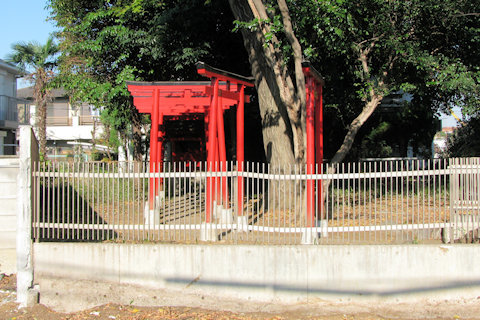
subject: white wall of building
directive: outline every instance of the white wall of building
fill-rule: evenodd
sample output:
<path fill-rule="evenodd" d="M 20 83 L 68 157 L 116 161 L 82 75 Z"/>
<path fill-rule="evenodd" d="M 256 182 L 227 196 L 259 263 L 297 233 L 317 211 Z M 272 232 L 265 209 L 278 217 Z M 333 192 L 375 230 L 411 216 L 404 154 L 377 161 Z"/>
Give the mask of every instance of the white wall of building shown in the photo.
<path fill-rule="evenodd" d="M 47 140 L 91 140 L 94 128 L 93 124 L 80 124 L 80 118 L 78 115 L 78 113 L 69 106 L 69 116 L 71 120 L 71 125 L 59 126 L 60 125 L 51 126 L 47 125 Z M 30 105 L 30 123 L 33 127 L 35 123 L 36 107 L 35 105 Z M 95 131 L 95 138 L 99 138 L 103 133 L 103 125 L 97 124 Z"/>
<path fill-rule="evenodd" d="M 15 132 L 18 125 L 16 96 L 17 98 L 17 78 L 20 74 L 20 71 L 12 65 L 0 59 L 0 135 L 0 155 L 9 154 L 15 154 L 15 150 L 12 146 L 15 142 Z M 8 148 L 5 147 L 5 143 L 11 144 Z"/>
<path fill-rule="evenodd" d="M 16 97 L 17 84 L 16 83 L 16 75 L 18 75 L 18 70 L 15 72 L 13 67 L 6 63 L 0 60 L 0 95 L 3 95 L 11 97 Z"/>

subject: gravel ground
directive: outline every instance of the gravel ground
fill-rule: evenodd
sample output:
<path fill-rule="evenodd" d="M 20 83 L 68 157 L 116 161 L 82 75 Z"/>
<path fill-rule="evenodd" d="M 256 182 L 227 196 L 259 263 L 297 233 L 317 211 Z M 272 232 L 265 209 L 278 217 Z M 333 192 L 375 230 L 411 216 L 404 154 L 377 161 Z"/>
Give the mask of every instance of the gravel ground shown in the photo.
<path fill-rule="evenodd" d="M 109 303 L 79 311 L 68 313 L 59 312 L 40 304 L 27 308 L 19 309 L 16 301 L 16 275 L 7 276 L 0 273 L 0 320 L 6 319 L 11 320 L 30 319 L 34 320 L 87 319 L 111 320 L 120 319 L 240 319 L 316 319 L 323 320 L 327 319 L 340 320 L 394 319 L 480 319 L 480 298 L 478 303 L 458 305 L 459 315 L 454 313 L 455 305 L 431 306 L 422 307 L 418 305 L 404 306 L 404 310 L 398 309 L 371 311 L 371 309 L 359 308 L 356 312 L 354 306 L 326 306 L 322 310 L 315 306 L 311 308 L 293 308 L 289 306 L 273 308 L 277 311 L 271 312 L 272 308 L 265 308 L 268 312 L 236 312 L 217 310 L 209 310 L 205 308 L 178 307 L 162 306 L 151 307 Z M 220 309 L 222 304 L 211 301 L 205 303 L 213 309 Z M 185 297 L 179 297 L 180 301 Z"/>

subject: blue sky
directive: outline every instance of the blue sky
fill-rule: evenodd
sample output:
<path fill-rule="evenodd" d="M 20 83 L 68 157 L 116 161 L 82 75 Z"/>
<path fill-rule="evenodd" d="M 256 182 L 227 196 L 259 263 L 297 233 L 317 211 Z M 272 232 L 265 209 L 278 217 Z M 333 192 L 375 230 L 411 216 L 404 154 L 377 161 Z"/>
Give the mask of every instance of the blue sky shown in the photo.
<path fill-rule="evenodd" d="M 4 60 L 11 51 L 11 45 L 16 42 L 22 41 L 26 42 L 31 41 L 37 41 L 41 43 L 45 43 L 48 37 L 55 29 L 53 22 L 46 20 L 49 14 L 46 8 L 46 1 L 40 0 L 0 0 L 2 11 L 2 17 L 0 20 L 0 28 L 1 32 L 0 43 L 0 58 Z"/>
<path fill-rule="evenodd" d="M 2 11 L 2 17 L 0 20 L 0 59 L 5 60 L 8 54 L 12 52 L 11 45 L 17 42 L 23 42 L 36 41 L 40 43 L 45 43 L 51 33 L 56 30 L 53 21 L 47 21 L 49 14 L 48 9 L 46 9 L 46 1 L 42 0 L 0 0 Z M 19 79 L 17 83 L 19 89 L 30 85 L 29 83 Z"/>

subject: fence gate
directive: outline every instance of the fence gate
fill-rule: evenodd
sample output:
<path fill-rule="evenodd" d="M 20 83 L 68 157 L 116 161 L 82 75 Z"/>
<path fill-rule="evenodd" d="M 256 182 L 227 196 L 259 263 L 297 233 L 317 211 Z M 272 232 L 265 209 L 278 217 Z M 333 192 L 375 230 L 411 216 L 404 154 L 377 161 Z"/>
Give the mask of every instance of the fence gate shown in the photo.
<path fill-rule="evenodd" d="M 449 238 L 449 242 L 459 240 L 472 241 L 479 238 L 480 218 L 480 162 L 478 158 L 462 158 L 458 159 L 451 159 L 449 168 L 450 170 L 450 208 L 451 220 Z"/>

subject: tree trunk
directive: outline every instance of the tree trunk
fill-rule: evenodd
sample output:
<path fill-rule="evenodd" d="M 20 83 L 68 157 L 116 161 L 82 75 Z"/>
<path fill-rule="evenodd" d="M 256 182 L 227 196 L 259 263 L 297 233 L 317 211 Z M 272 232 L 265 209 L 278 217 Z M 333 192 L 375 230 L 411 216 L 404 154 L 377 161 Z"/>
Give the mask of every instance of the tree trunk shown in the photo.
<path fill-rule="evenodd" d="M 38 68 L 35 74 L 35 83 L 33 95 L 34 101 L 37 108 L 36 113 L 35 125 L 37 129 L 37 133 L 39 142 L 39 150 L 41 158 L 46 159 L 47 155 L 46 151 L 46 125 L 47 109 L 47 105 L 51 100 L 51 93 L 47 86 L 50 79 L 49 72 L 42 68 Z"/>
<path fill-rule="evenodd" d="M 305 160 L 306 141 L 305 132 L 306 127 L 305 114 L 305 82 L 301 64 L 301 47 L 293 32 L 287 7 L 285 2 L 279 2 L 279 7 L 285 26 L 285 33 L 294 50 L 294 57 L 295 69 L 292 77 L 284 62 L 283 57 L 279 49 L 280 42 L 271 31 L 268 23 L 260 22 L 268 20 L 267 10 L 261 0 L 229 0 L 233 14 L 237 20 L 247 22 L 257 19 L 259 23 L 256 29 L 241 29 L 245 47 L 247 51 L 259 99 L 259 107 L 262 123 L 263 143 L 267 161 L 270 165 L 270 171 L 278 174 L 287 173 L 292 173 L 295 165 L 303 165 Z M 304 183 L 290 180 L 270 181 L 265 206 L 272 210 L 282 212 L 292 218 L 296 215 L 298 221 L 304 221 L 300 217 L 305 214 L 303 205 L 294 212 L 288 212 L 288 208 L 284 208 L 285 203 L 305 203 L 301 196 L 306 192 L 291 192 L 295 190 L 304 190 Z M 267 33 L 273 35 L 269 41 L 264 40 Z"/>
<path fill-rule="evenodd" d="M 38 140 L 39 144 L 39 150 L 41 157 L 42 158 L 46 160 L 47 156 L 46 149 L 46 124 L 47 104 L 45 103 L 39 103 L 41 104 L 37 104 L 36 117 L 36 121 L 35 125 L 37 129 Z"/>
<path fill-rule="evenodd" d="M 287 165 L 295 163 L 294 135 L 286 104 L 281 97 L 283 88 L 279 88 L 276 77 L 277 76 L 271 66 L 272 61 L 268 61 L 269 57 L 264 53 L 264 47 L 265 41 L 262 33 L 259 29 L 254 31 L 242 29 L 241 31 L 244 41 L 244 45 L 247 51 L 259 98 L 259 107 L 262 120 L 262 125 L 263 141 L 267 162 L 274 166 Z M 230 6 L 236 19 L 242 21 L 252 21 L 255 17 L 247 0 L 229 0 Z"/>
<path fill-rule="evenodd" d="M 144 146 L 142 142 L 142 121 L 141 116 L 135 108 L 132 108 L 133 112 L 132 121 L 132 130 L 133 152 L 133 156 L 135 161 L 142 161 L 142 155 L 144 152 Z"/>
<path fill-rule="evenodd" d="M 335 154 L 331 161 L 331 164 L 341 163 L 344 159 L 347 154 L 350 150 L 353 144 L 355 138 L 358 132 L 363 125 L 368 119 L 380 103 L 383 97 L 379 95 L 373 93 L 370 100 L 366 103 L 362 111 L 352 122 L 342 144 Z"/>

